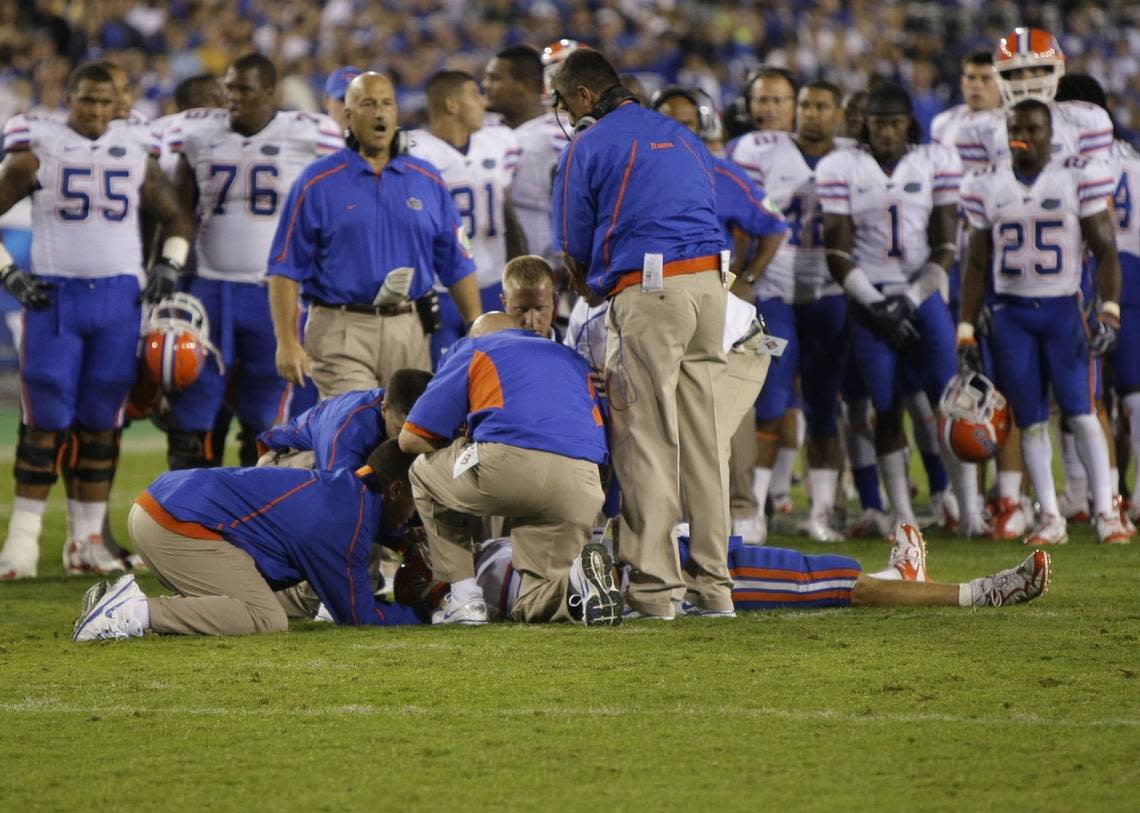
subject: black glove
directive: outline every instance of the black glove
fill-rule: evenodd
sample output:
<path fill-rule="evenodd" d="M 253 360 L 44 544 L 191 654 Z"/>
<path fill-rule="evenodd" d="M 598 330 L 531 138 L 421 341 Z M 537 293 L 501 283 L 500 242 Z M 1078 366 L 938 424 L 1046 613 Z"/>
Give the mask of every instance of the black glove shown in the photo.
<path fill-rule="evenodd" d="M 160 258 L 155 264 L 148 278 L 147 284 L 140 297 L 140 302 L 145 301 L 153 304 L 171 296 L 176 292 L 178 280 L 182 269 L 174 262 L 165 258 Z"/>
<path fill-rule="evenodd" d="M 899 352 L 904 352 L 921 337 L 913 322 L 914 306 L 906 296 L 899 294 L 872 304 L 868 307 L 875 332 L 895 350 Z"/>
<path fill-rule="evenodd" d="M 1118 343 L 1118 325 L 1111 324 L 1111 319 L 1103 316 L 1091 321 L 1089 327 L 1089 348 L 1094 356 L 1103 356 L 1114 351 Z"/>
<path fill-rule="evenodd" d="M 41 310 L 52 304 L 48 293 L 53 287 L 13 264 L 0 271 L 0 284 L 22 305 L 32 310 Z"/>
<path fill-rule="evenodd" d="M 967 341 L 960 341 L 957 347 L 957 355 L 959 371 L 964 374 L 969 374 L 981 372 L 983 368 L 979 345 L 973 340 Z"/>

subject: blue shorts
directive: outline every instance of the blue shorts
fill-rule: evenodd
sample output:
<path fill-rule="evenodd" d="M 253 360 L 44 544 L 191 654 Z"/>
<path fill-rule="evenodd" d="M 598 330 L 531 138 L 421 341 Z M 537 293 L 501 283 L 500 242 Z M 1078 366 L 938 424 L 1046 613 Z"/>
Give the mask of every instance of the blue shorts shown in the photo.
<path fill-rule="evenodd" d="M 836 435 L 838 431 L 838 398 L 847 373 L 849 350 L 848 309 L 846 295 L 825 296 L 816 302 L 794 305 L 795 324 L 800 356 L 800 383 L 808 437 L 824 438 Z"/>
<path fill-rule="evenodd" d="M 1092 413 L 1096 387 L 1096 368 L 1089 350 L 1087 333 L 1078 295 L 1037 299 L 1008 296 L 995 297 L 993 320 L 996 384 L 1009 401 L 1016 424 L 1022 428 L 1049 420 L 1049 385 L 1064 417 Z"/>
<path fill-rule="evenodd" d="M 438 369 L 440 360 L 446 349 L 464 336 L 464 321 L 450 293 L 440 291 L 439 296 L 440 317 L 441 327 L 430 337 L 430 350 L 433 370 Z M 501 283 L 496 283 L 480 290 L 481 307 L 484 312 L 504 310 L 501 298 L 502 288 Z"/>
<path fill-rule="evenodd" d="M 20 381 L 24 423 L 35 430 L 62 431 L 76 424 L 93 431 L 105 431 L 121 426 L 125 399 L 136 377 L 141 319 L 138 280 L 133 276 L 123 275 L 87 280 L 45 276 L 40 278 L 54 287 L 50 294 L 52 305 L 40 311 L 24 309 L 20 351 Z"/>
<path fill-rule="evenodd" d="M 788 344 L 782 356 L 772 359 L 764 384 L 755 406 L 757 421 L 767 421 L 781 418 L 787 410 L 797 405 L 795 381 L 799 366 L 799 348 L 793 307 L 778 297 L 756 301 L 757 310 L 763 316 L 770 334 L 787 340 Z"/>
<path fill-rule="evenodd" d="M 869 315 L 865 309 L 856 307 L 852 327 L 852 344 L 855 358 L 877 413 L 889 412 L 899 409 L 903 395 L 924 391 L 934 407 L 938 404 L 945 386 L 957 370 L 955 329 L 947 307 L 939 294 L 932 294 L 917 310 L 913 318 L 921 338 L 903 355 L 898 354 L 873 332 Z"/>
<path fill-rule="evenodd" d="M 210 320 L 210 339 L 222 354 L 227 374 L 236 375 L 238 400 L 236 412 L 242 424 L 259 433 L 284 420 L 288 413 L 292 389 L 278 374 L 275 361 L 276 345 L 266 286 L 260 284 L 218 281 L 198 277 L 189 281 L 187 291 L 201 300 Z M 197 381 L 172 401 L 171 425 L 177 430 L 207 432 L 212 429 L 226 394 L 226 381 L 212 358 L 203 366 Z"/>

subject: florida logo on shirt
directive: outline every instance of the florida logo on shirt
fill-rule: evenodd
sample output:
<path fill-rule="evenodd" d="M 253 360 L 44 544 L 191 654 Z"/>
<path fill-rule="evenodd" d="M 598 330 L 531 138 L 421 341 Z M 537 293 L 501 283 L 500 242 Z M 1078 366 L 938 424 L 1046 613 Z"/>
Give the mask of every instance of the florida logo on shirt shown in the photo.
<path fill-rule="evenodd" d="M 462 225 L 456 225 L 456 233 L 457 239 L 467 258 L 471 259 L 473 256 L 471 249 L 471 243 L 470 239 Z"/>
<path fill-rule="evenodd" d="M 485 169 L 491 169 L 495 168 L 496 164 L 496 160 L 493 158 L 485 158 L 482 163 Z"/>
<path fill-rule="evenodd" d="M 423 211 L 423 204 L 421 200 L 416 197 L 412 196 L 407 199 L 406 203 L 409 208 L 415 211 Z"/>

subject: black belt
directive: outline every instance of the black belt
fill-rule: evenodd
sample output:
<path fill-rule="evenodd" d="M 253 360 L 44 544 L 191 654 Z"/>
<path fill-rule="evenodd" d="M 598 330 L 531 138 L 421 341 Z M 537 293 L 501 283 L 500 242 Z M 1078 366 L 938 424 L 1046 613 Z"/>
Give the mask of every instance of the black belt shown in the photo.
<path fill-rule="evenodd" d="M 328 303 L 315 299 L 310 299 L 309 304 L 318 307 L 346 312 L 384 316 L 393 316 L 407 314 L 414 311 L 414 305 L 407 301 L 393 305 L 379 305 L 351 303 L 347 304 L 336 304 Z"/>

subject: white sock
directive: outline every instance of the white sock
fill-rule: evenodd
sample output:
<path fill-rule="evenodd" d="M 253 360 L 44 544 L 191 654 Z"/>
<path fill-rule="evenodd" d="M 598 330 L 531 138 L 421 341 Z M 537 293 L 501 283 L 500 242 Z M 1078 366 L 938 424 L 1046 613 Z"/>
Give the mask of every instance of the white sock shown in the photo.
<path fill-rule="evenodd" d="M 1074 431 L 1061 431 L 1062 461 L 1065 478 L 1065 492 L 1076 505 L 1082 506 L 1088 502 L 1088 477 L 1086 469 L 1080 458 Z M 1069 421 L 1069 429 L 1074 428 Z"/>
<path fill-rule="evenodd" d="M 910 499 L 910 486 L 908 476 L 908 469 L 909 449 L 905 448 L 880 455 L 878 459 L 879 467 L 894 513 L 896 522 L 900 521 L 912 523 L 916 521 Z"/>
<path fill-rule="evenodd" d="M 127 608 L 132 620 L 138 624 L 142 631 L 144 631 L 150 628 L 150 624 L 149 601 L 144 597 L 136 601 L 129 602 Z"/>
<path fill-rule="evenodd" d="M 808 476 L 811 493 L 811 517 L 829 521 L 835 505 L 839 474 L 837 470 L 824 468 L 825 469 L 810 469 Z"/>
<path fill-rule="evenodd" d="M 850 465 L 853 469 L 863 468 L 875 464 L 877 455 L 875 450 L 869 400 L 863 399 L 848 405 L 849 424 L 850 430 L 846 434 L 847 448 Z"/>
<path fill-rule="evenodd" d="M 978 514 L 980 502 L 978 492 L 976 463 L 960 461 L 949 447 L 942 444 L 940 451 L 941 457 L 950 477 L 951 486 L 958 500 L 961 520 L 964 522 L 967 518 Z"/>
<path fill-rule="evenodd" d="M 75 525 L 76 519 L 84 510 L 81 503 L 76 499 L 66 498 L 66 532 L 68 541 L 76 539 Z"/>
<path fill-rule="evenodd" d="M 915 444 L 921 453 L 932 454 L 939 454 L 940 446 L 936 421 L 928 399 L 924 393 L 916 393 L 904 398 L 904 406 L 910 414 Z"/>
<path fill-rule="evenodd" d="M 460 580 L 452 583 L 450 589 L 453 600 L 459 604 L 464 604 L 470 601 L 475 600 L 483 599 L 483 591 L 474 578 Z"/>
<path fill-rule="evenodd" d="M 1022 478 L 1022 472 L 1017 470 L 1011 471 L 999 470 L 997 474 L 998 491 L 999 497 L 1017 500 L 1020 498 L 1020 493 Z"/>
<path fill-rule="evenodd" d="M 769 488 L 772 494 L 779 496 L 784 496 L 790 493 L 793 472 L 798 449 L 791 449 L 780 447 L 777 453 L 777 457 L 772 471 L 771 482 Z"/>
<path fill-rule="evenodd" d="M 42 530 L 42 518 L 46 505 L 46 501 L 34 500 L 26 498 L 16 497 L 9 523 L 7 536 L 3 549 L 2 557 L 11 564 L 26 567 L 34 566 L 38 560 L 39 550 L 38 543 Z"/>
<path fill-rule="evenodd" d="M 758 504 L 760 513 L 764 513 L 765 509 L 765 505 L 769 490 L 773 474 L 773 469 L 761 467 L 756 467 L 753 471 L 753 492 Z"/>
<path fill-rule="evenodd" d="M 1052 453 L 1048 422 L 1042 422 L 1024 428 L 1022 432 L 1022 447 L 1026 468 L 1041 508 L 1041 515 L 1060 516 L 1056 495 L 1052 469 Z"/>
<path fill-rule="evenodd" d="M 959 584 L 959 597 L 958 602 L 960 607 L 970 607 L 974 605 L 973 596 L 973 584 L 969 582 Z"/>
<path fill-rule="evenodd" d="M 1114 486 L 1110 479 L 1108 446 L 1103 429 L 1096 415 L 1071 416 L 1068 423 L 1074 428 L 1077 450 L 1088 477 L 1088 484 L 1092 499 L 1094 514 L 1098 515 L 1111 512 Z"/>
<path fill-rule="evenodd" d="M 1119 468 L 1116 466 L 1111 466 L 1109 470 L 1109 476 L 1110 486 L 1113 497 L 1117 496 L 1120 479 L 1119 474 Z"/>
<path fill-rule="evenodd" d="M 796 409 L 794 412 L 796 423 L 796 449 L 802 448 L 806 437 L 806 418 L 802 410 Z"/>
<path fill-rule="evenodd" d="M 76 501 L 76 513 L 73 518 L 74 540 L 86 540 L 92 536 L 101 536 L 104 519 L 106 515 L 107 505 L 106 501 L 94 502 L 82 502 Z"/>
<path fill-rule="evenodd" d="M 1129 416 L 1130 430 L 1130 443 L 1133 459 L 1136 463 L 1136 473 L 1134 477 L 1132 496 L 1133 505 L 1140 503 L 1140 392 L 1134 392 L 1123 397 L 1124 408 Z"/>

